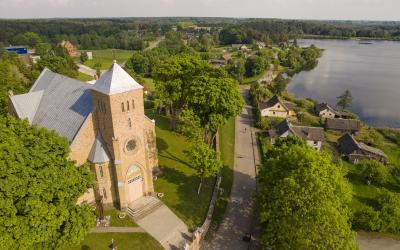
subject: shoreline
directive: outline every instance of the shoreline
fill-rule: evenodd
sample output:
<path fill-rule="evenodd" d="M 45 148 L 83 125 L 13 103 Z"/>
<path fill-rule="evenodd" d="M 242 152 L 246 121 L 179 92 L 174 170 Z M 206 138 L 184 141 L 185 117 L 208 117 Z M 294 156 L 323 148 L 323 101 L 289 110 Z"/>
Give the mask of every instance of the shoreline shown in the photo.
<path fill-rule="evenodd" d="M 363 41 L 385 41 L 400 42 L 400 38 L 388 38 L 368 37 L 338 37 L 334 36 L 314 35 L 302 35 L 297 39 L 312 39 L 331 40 L 344 40 Z"/>

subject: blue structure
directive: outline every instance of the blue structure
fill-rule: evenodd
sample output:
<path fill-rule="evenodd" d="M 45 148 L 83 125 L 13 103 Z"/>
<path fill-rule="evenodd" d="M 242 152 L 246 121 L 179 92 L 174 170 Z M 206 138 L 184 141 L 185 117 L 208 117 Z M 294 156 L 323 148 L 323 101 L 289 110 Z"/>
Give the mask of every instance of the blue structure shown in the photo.
<path fill-rule="evenodd" d="M 19 55 L 24 55 L 28 54 L 28 49 L 26 47 L 22 46 L 12 46 L 8 47 L 5 47 L 4 49 L 10 52 L 14 52 L 18 54 Z"/>

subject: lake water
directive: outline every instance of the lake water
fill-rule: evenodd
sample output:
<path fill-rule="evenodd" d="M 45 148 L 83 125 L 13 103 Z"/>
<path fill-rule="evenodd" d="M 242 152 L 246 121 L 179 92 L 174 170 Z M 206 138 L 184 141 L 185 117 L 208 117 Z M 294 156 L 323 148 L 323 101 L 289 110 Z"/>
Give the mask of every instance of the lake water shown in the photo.
<path fill-rule="evenodd" d="M 314 43 L 317 47 L 325 49 L 323 55 L 319 60 L 318 66 L 315 69 L 295 75 L 288 86 L 288 90 L 300 97 L 310 97 L 319 101 L 327 102 L 335 107 L 337 101 L 336 97 L 343 93 L 346 89 L 350 90 L 353 96 L 353 105 L 351 110 L 359 115 L 362 120 L 370 125 L 381 126 L 400 127 L 400 42 L 380 41 L 373 41 L 372 44 L 361 44 L 357 41 L 345 40 L 300 40 L 298 44 L 304 47 Z"/>

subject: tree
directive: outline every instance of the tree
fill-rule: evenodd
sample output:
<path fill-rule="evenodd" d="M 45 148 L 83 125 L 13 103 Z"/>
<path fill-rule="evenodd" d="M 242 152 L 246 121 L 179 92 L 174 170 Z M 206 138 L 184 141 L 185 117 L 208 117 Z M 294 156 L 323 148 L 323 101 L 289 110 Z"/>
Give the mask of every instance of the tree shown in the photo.
<path fill-rule="evenodd" d="M 279 74 L 274 80 L 273 85 L 269 85 L 270 90 L 275 94 L 277 95 L 281 95 L 286 89 L 287 85 L 289 82 L 289 78 L 285 78 L 282 74 Z"/>
<path fill-rule="evenodd" d="M 201 127 L 204 129 L 204 141 L 210 145 L 211 145 L 218 129 L 223 125 L 224 125 L 229 118 L 237 116 L 242 111 L 244 104 L 243 98 L 237 89 L 237 85 L 234 80 L 225 76 L 223 77 L 201 76 L 193 80 L 189 87 L 189 93 L 188 107 L 192 109 L 199 118 Z"/>
<path fill-rule="evenodd" d="M 385 184 L 389 181 L 390 177 L 390 173 L 387 167 L 381 163 L 377 161 L 373 160 L 365 160 L 367 161 L 363 161 L 360 163 L 360 167 L 362 170 L 362 175 L 367 181 L 381 185 Z"/>
<path fill-rule="evenodd" d="M 51 49 L 51 44 L 45 43 L 38 43 L 37 45 L 36 43 L 35 50 L 35 54 L 39 55 L 40 56 L 44 56 L 48 55 L 48 54 Z"/>
<path fill-rule="evenodd" d="M 258 56 L 250 56 L 252 57 L 248 57 L 245 63 L 246 75 L 246 76 L 251 77 L 259 74 L 263 72 L 266 68 L 266 63 L 264 59 L 262 57 Z"/>
<path fill-rule="evenodd" d="M 96 74 L 98 78 L 100 78 L 101 72 L 102 63 L 100 62 L 96 62 L 93 67 L 96 71 Z"/>
<path fill-rule="evenodd" d="M 245 60 L 241 57 L 240 57 L 236 60 L 230 59 L 226 67 L 227 72 L 240 83 L 244 82 L 243 81 L 244 75 L 246 72 L 245 64 Z"/>
<path fill-rule="evenodd" d="M 57 249 L 72 243 L 79 243 L 95 224 L 95 215 L 90 207 L 86 205 L 77 205 L 77 199 L 94 185 L 94 177 L 87 166 L 76 167 L 74 161 L 68 160 L 69 144 L 67 140 L 61 137 L 54 132 L 31 125 L 25 120 L 17 120 L 9 116 L 2 117 L 0 119 L 0 170 L 1 174 L 0 189 L 0 211 L 1 215 L 0 222 L 1 233 L 0 239 L 3 249 Z"/>
<path fill-rule="evenodd" d="M 351 93 L 350 90 L 345 90 L 345 92 L 341 95 L 336 98 L 338 99 L 337 106 L 341 107 L 342 110 L 345 110 L 351 107 L 352 106 L 352 102 L 353 98 Z"/>
<path fill-rule="evenodd" d="M 266 159 L 261 168 L 258 176 L 259 190 L 257 197 L 257 208 L 264 231 L 261 241 L 264 247 L 271 247 L 275 249 L 357 249 L 354 232 L 350 230 L 348 204 L 351 200 L 352 194 L 351 188 L 338 168 L 333 164 L 331 155 L 317 152 L 300 139 L 289 136 L 288 139 L 279 140 L 275 147 L 268 151 Z"/>
<path fill-rule="evenodd" d="M 26 66 L 19 58 L 17 54 L 8 52 L 1 53 L 0 62 L 0 116 L 8 114 L 8 91 L 12 91 L 16 94 L 21 94 L 27 92 L 33 81 L 35 77 L 32 73 L 30 67 Z"/>
<path fill-rule="evenodd" d="M 217 152 L 204 143 L 200 142 L 193 145 L 193 146 L 187 153 L 191 160 L 191 165 L 197 172 L 200 178 L 200 181 L 198 189 L 198 194 L 201 192 L 202 184 L 205 178 L 211 177 L 216 175 L 220 170 L 222 168 L 222 164 L 220 160 Z"/>
<path fill-rule="evenodd" d="M 80 57 L 80 59 L 81 63 L 85 63 L 88 59 L 88 56 L 86 52 L 81 52 Z"/>
<path fill-rule="evenodd" d="M 23 35 L 26 37 L 27 44 L 32 48 L 36 46 L 38 44 L 42 42 L 42 40 L 40 36 L 36 33 L 32 32 L 27 32 Z"/>
<path fill-rule="evenodd" d="M 41 57 L 36 64 L 33 65 L 33 69 L 41 71 L 45 68 L 48 68 L 57 73 L 71 77 L 76 77 L 78 73 L 77 68 L 77 67 L 72 61 L 72 63 L 64 57 L 51 55 L 47 55 Z"/>
<path fill-rule="evenodd" d="M 153 71 L 153 76 L 155 80 L 155 86 L 159 97 L 167 108 L 171 116 L 171 128 L 175 129 L 176 122 L 182 109 L 187 107 L 189 101 L 192 97 L 192 93 L 190 91 L 190 86 L 196 78 L 203 76 L 209 76 L 214 78 L 224 76 L 222 77 L 227 77 L 225 72 L 221 69 L 212 66 L 197 57 L 185 54 L 173 56 L 163 61 L 159 61 Z"/>

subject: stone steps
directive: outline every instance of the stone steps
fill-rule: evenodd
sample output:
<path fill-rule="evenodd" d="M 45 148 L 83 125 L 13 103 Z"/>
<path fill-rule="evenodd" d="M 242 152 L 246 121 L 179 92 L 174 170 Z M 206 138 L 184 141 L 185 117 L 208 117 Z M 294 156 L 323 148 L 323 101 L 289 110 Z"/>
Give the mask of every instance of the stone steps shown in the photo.
<path fill-rule="evenodd" d="M 127 210 L 129 216 L 135 221 L 139 220 L 147 215 L 151 213 L 159 207 L 163 205 L 163 203 L 158 199 L 152 196 L 145 196 L 130 204 Z"/>

